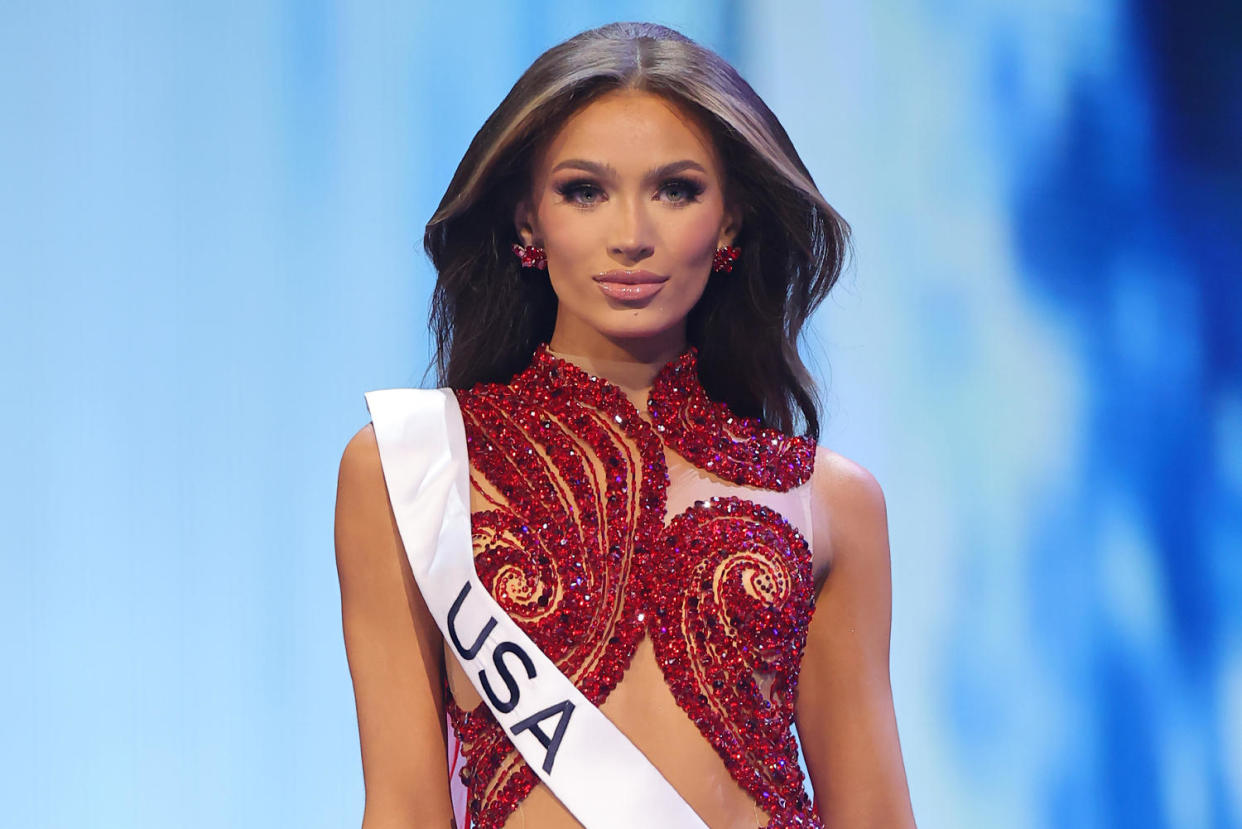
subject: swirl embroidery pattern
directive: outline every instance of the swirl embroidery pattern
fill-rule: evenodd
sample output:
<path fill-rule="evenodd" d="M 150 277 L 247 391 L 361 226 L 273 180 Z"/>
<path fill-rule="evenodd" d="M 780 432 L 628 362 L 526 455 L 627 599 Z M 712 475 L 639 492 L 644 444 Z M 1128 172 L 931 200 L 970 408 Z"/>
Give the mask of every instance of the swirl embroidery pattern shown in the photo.
<path fill-rule="evenodd" d="M 810 553 L 803 537 L 775 511 L 732 496 L 698 503 L 663 526 L 668 477 L 661 439 L 689 460 L 730 481 L 785 490 L 809 479 L 814 457 L 814 442 L 759 427 L 709 400 L 698 383 L 693 349 L 663 367 L 647 403 L 655 426 L 642 418 L 620 389 L 539 347 L 529 366 L 508 384 L 482 384 L 459 395 L 472 467 L 472 486 L 490 506 L 472 514 L 476 571 L 490 594 L 595 706 L 601 704 L 620 681 L 644 633 L 649 635 L 672 694 L 723 760 L 731 775 L 771 817 L 768 827 L 822 826 L 806 795 L 791 729 L 798 672 L 813 604 Z M 484 704 L 465 712 L 446 691 L 447 710 L 462 743 L 471 827 L 500 827 L 539 781 Z"/>

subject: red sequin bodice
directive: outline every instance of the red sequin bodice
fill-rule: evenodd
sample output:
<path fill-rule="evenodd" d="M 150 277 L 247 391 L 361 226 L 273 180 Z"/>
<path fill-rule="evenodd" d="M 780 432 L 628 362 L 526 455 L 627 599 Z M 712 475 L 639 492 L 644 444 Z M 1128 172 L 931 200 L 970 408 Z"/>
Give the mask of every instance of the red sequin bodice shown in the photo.
<path fill-rule="evenodd" d="M 804 536 L 775 509 L 731 495 L 698 501 L 665 524 L 669 474 L 665 448 L 722 480 L 761 490 L 786 491 L 806 483 L 813 469 L 815 445 L 808 437 L 791 437 L 734 414 L 707 396 L 699 382 L 694 349 L 663 366 L 649 391 L 646 420 L 619 388 L 538 347 L 528 368 L 507 384 L 482 384 L 457 395 L 465 425 L 473 489 L 488 508 L 472 511 L 475 564 L 482 583 L 502 607 L 592 703 L 600 706 L 620 683 L 643 636 L 648 636 L 669 691 L 738 784 L 769 817 L 767 827 L 822 827 L 805 792 L 791 728 L 799 669 L 814 600 L 810 550 Z M 467 809 L 472 827 L 500 827 L 539 782 L 484 704 L 466 712 L 446 693 L 446 706 L 466 760 L 460 775 L 468 790 Z"/>

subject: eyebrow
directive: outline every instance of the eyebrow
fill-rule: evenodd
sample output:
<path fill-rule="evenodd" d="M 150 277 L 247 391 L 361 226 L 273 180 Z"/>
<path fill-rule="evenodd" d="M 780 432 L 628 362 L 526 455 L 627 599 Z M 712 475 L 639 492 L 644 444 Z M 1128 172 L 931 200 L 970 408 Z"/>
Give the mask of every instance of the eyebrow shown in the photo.
<path fill-rule="evenodd" d="M 617 171 L 612 165 L 583 159 L 567 159 L 557 164 L 550 172 L 555 172 L 562 169 L 571 168 L 580 169 L 604 177 L 617 177 Z M 653 180 L 687 170 L 697 170 L 707 175 L 708 171 L 698 162 L 688 159 L 683 159 L 653 168 L 645 175 L 644 180 Z"/>

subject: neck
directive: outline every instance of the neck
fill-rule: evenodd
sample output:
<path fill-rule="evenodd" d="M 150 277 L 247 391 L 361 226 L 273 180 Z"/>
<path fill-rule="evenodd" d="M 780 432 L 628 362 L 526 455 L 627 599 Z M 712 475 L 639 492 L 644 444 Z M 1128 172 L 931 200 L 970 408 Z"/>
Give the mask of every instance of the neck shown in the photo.
<path fill-rule="evenodd" d="M 628 394 L 640 393 L 649 389 L 662 368 L 686 350 L 684 330 L 673 331 L 656 336 L 630 339 L 610 338 L 603 335 L 587 338 L 559 336 L 560 330 L 554 332 L 547 347 L 555 356 L 573 363 L 588 373 L 604 379 L 620 388 Z"/>

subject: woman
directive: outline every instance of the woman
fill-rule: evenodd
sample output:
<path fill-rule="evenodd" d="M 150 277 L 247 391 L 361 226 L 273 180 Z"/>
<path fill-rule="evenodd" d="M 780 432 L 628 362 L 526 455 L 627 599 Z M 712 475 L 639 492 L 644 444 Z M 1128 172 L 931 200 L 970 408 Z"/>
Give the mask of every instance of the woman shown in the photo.
<path fill-rule="evenodd" d="M 377 416 L 349 442 L 341 462 L 335 531 L 346 644 L 357 702 L 366 794 L 363 826 L 573 827 L 601 801 L 618 811 L 634 805 L 630 782 L 647 779 L 679 819 L 653 813 L 644 825 L 765 826 L 914 826 L 889 688 L 890 580 L 885 504 L 881 488 L 865 469 L 815 442 L 819 428 L 813 387 L 795 346 L 800 329 L 840 274 L 849 229 L 818 191 L 775 116 L 723 59 L 670 29 L 648 24 L 612 24 L 574 37 L 539 56 L 476 135 L 427 229 L 425 243 L 439 275 L 432 309 L 440 379 L 455 414 L 442 440 L 406 421 L 389 428 Z M 469 497 L 467 555 L 487 596 L 429 587 L 427 557 L 454 555 L 451 544 L 412 542 L 406 514 L 421 507 L 397 491 L 401 474 L 416 488 L 430 480 L 423 469 L 411 474 L 385 440 L 434 453 L 455 440 L 452 423 L 464 437 Z M 508 719 L 528 685 L 564 680 L 575 700 L 517 723 Z M 601 748 L 553 763 L 562 737 L 597 713 Z M 487 663 L 471 662 L 498 621 L 510 631 Z M 815 798 L 806 797 L 792 729 L 795 723 Z M 497 611 L 465 625 L 462 615 L 479 600 Z M 807 434 L 792 436 L 799 416 Z"/>

